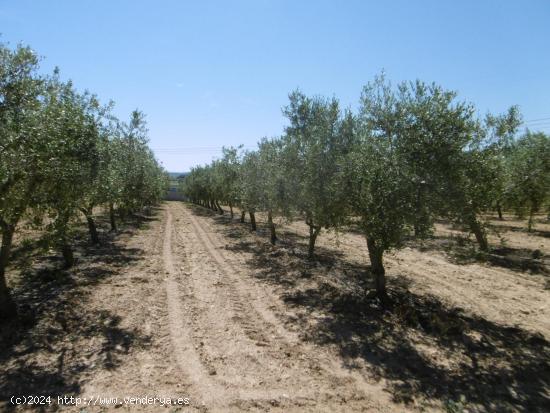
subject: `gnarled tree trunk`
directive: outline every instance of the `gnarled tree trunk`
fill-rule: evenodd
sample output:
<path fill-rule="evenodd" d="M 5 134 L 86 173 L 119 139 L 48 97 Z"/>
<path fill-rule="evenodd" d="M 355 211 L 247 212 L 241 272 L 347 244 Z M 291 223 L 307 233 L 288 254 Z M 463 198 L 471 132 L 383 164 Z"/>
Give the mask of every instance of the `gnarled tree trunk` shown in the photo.
<path fill-rule="evenodd" d="M 0 319 L 11 319 L 15 317 L 17 313 L 16 306 L 12 298 L 9 290 L 7 286 L 7 281 L 5 275 L 7 265 L 9 261 L 13 237 L 16 225 L 7 223 L 3 221 L 0 221 L 2 232 L 2 244 L 0 248 Z"/>
<path fill-rule="evenodd" d="M 241 211 L 241 216 L 240 221 L 241 223 L 245 223 L 245 219 L 246 211 L 244 210 Z"/>
<path fill-rule="evenodd" d="M 216 200 L 215 202 L 216 206 L 217 209 L 219 214 L 222 215 L 224 214 L 224 211 L 221 206 L 219 202 L 219 201 Z"/>
<path fill-rule="evenodd" d="M 383 263 L 383 249 L 378 246 L 375 240 L 367 236 L 367 244 L 371 266 L 371 272 L 374 278 L 377 298 L 379 298 L 383 306 L 388 306 L 391 302 L 387 293 L 386 284 L 385 269 Z"/>
<path fill-rule="evenodd" d="M 308 259 L 311 259 L 310 260 L 314 258 L 314 251 L 316 240 L 320 232 L 321 228 L 322 227 L 318 226 L 309 224 L 309 238 L 308 255 Z"/>
<path fill-rule="evenodd" d="M 116 221 L 114 207 L 113 203 L 109 203 L 109 211 L 111 231 L 117 231 Z"/>
<path fill-rule="evenodd" d="M 64 267 L 66 268 L 70 268 L 74 265 L 75 261 L 74 258 L 74 254 L 71 245 L 66 241 L 68 240 L 63 240 L 61 245 L 61 249 L 62 255 L 64 259 Z"/>
<path fill-rule="evenodd" d="M 91 242 L 94 244 L 98 244 L 99 243 L 99 239 L 97 229 L 92 215 L 91 214 L 86 216 Z"/>
<path fill-rule="evenodd" d="M 90 238 L 92 244 L 97 244 L 99 243 L 99 239 L 97 230 L 95 222 L 93 218 L 93 208 L 86 209 L 82 208 L 84 209 L 81 209 L 82 213 L 84 214 L 87 221 Z"/>
<path fill-rule="evenodd" d="M 231 219 L 233 219 L 234 215 L 233 206 L 231 202 L 229 202 L 230 214 Z"/>
<path fill-rule="evenodd" d="M 528 227 L 528 232 L 532 232 L 534 224 L 534 215 L 537 208 L 533 205 L 530 208 L 529 212 Z"/>
<path fill-rule="evenodd" d="M 503 221 L 504 220 L 503 216 L 502 209 L 500 202 L 501 201 L 497 201 L 496 206 L 496 208 L 498 215 L 499 220 Z"/>
<path fill-rule="evenodd" d="M 253 211 L 249 211 L 249 213 L 251 224 L 251 229 L 252 231 L 256 231 L 257 227 L 256 225 L 255 212 Z"/>
<path fill-rule="evenodd" d="M 275 227 L 275 225 L 273 221 L 272 212 L 271 210 L 268 210 L 268 225 L 270 229 L 270 241 L 273 245 L 276 243 L 277 239 Z"/>
<path fill-rule="evenodd" d="M 479 246 L 480 250 L 484 252 L 488 252 L 489 248 L 486 234 L 484 229 L 477 218 L 474 216 L 472 216 L 469 223 L 470 229 L 475 236 Z"/>
<path fill-rule="evenodd" d="M 120 219 L 123 223 L 125 221 L 127 214 L 126 206 L 121 208 L 119 206 L 118 210 Z"/>

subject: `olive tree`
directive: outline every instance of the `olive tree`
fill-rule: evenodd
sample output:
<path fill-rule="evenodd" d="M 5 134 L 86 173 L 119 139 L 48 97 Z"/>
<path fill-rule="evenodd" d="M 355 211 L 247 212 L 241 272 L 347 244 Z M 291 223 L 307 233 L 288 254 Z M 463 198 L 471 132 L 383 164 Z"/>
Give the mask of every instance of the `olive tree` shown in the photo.
<path fill-rule="evenodd" d="M 417 236 L 426 236 L 430 232 L 435 216 L 452 211 L 446 201 L 451 191 L 454 195 L 463 194 L 465 185 L 457 185 L 454 181 L 469 171 L 466 167 L 470 158 L 467 148 L 473 141 L 478 124 L 473 118 L 473 109 L 470 105 L 454 101 L 456 94 L 442 89 L 435 85 L 427 85 L 421 82 L 402 83 L 395 89 L 382 75 L 364 87 L 357 127 L 357 137 L 355 147 L 344 164 L 349 188 L 349 202 L 353 212 L 359 219 L 359 224 L 365 236 L 377 295 L 384 305 L 389 303 L 383 259 L 385 252 L 402 246 L 405 237 L 414 229 Z"/>
<path fill-rule="evenodd" d="M 527 131 L 514 145 L 509 156 L 508 166 L 509 170 L 509 180 L 506 192 L 509 204 L 515 209 L 518 215 L 523 216 L 527 211 L 528 217 L 528 230 L 531 231 L 534 223 L 534 214 L 540 211 L 550 199 L 550 138 L 542 132 L 534 133 Z"/>
<path fill-rule="evenodd" d="M 45 223 L 46 239 L 61 250 L 67 268 L 73 264 L 72 240 L 76 222 L 80 220 L 80 212 L 85 215 L 93 243 L 98 241 L 93 212 L 94 206 L 107 202 L 112 212 L 116 203 L 120 209 L 129 211 L 158 202 L 166 186 L 166 175 L 148 147 L 144 118 L 142 112 L 134 111 L 129 125 L 121 125 L 109 113 L 111 105 L 101 106 L 95 96 L 87 92 L 78 94 L 71 82 L 60 82 L 58 69 L 49 77 L 38 75 L 38 59 L 30 48 L 20 46 L 12 50 L 0 44 L 0 231 L 2 238 L 0 249 L 0 318 L 13 317 L 17 310 L 9 292 L 5 274 L 15 231 L 22 218 L 32 219 L 37 223 Z"/>
<path fill-rule="evenodd" d="M 249 151 L 244 154 L 240 170 L 239 179 L 240 197 L 243 210 L 248 211 L 250 219 L 251 230 L 255 232 L 257 228 L 256 219 L 256 211 L 261 207 L 263 194 L 261 190 L 263 183 L 263 172 L 261 169 L 260 159 L 257 151 Z"/>
<path fill-rule="evenodd" d="M 112 156 L 111 133 L 112 132 L 111 123 L 112 116 L 110 113 L 113 103 L 102 107 L 95 96 L 90 96 L 86 109 L 89 126 L 90 139 L 95 139 L 95 158 L 89 167 L 83 170 L 83 179 L 81 189 L 81 204 L 79 208 L 86 219 L 90 236 L 91 242 L 97 244 L 99 240 L 97 229 L 93 214 L 96 206 L 109 203 L 111 192 L 113 188 L 110 181 L 110 168 L 114 159 Z M 112 225 L 116 228 L 116 224 Z"/>
<path fill-rule="evenodd" d="M 347 154 L 351 148 L 349 128 L 341 125 L 349 126 L 350 116 L 344 123 L 337 99 L 309 98 L 297 90 L 289 95 L 290 104 L 282 110 L 290 123 L 283 136 L 284 144 L 284 169 L 290 184 L 288 188 L 291 193 L 292 208 L 305 217 L 305 221 L 309 228 L 309 237 L 308 258 L 313 258 L 316 240 L 322 228 L 336 228 L 343 224 L 346 214 L 346 209 L 340 181 L 341 176 L 338 166 L 339 159 Z"/>
<path fill-rule="evenodd" d="M 78 218 L 78 214 L 86 205 L 86 196 L 94 185 L 98 174 L 100 160 L 99 143 L 99 136 L 96 123 L 90 113 L 90 106 L 97 105 L 95 99 L 87 94 L 81 95 L 76 92 L 70 82 L 64 84 L 55 78 L 49 82 L 42 122 L 43 133 L 50 137 L 49 146 L 44 149 L 48 156 L 48 161 L 42 168 L 44 176 L 43 184 L 38 192 L 39 200 L 51 220 L 47 227 L 52 243 L 61 249 L 67 268 L 73 265 L 72 239 L 74 228 L 71 224 Z"/>
<path fill-rule="evenodd" d="M 221 178 L 221 192 L 220 199 L 229 206 L 231 219 L 234 215 L 233 207 L 240 204 L 238 183 L 239 181 L 239 173 L 240 163 L 239 148 L 230 147 L 228 148 L 225 147 L 221 149 L 223 154 L 217 165 L 217 171 Z"/>
<path fill-rule="evenodd" d="M 522 122 L 521 115 L 518 106 L 512 106 L 505 114 L 498 116 L 490 114 L 486 115 L 485 124 L 488 130 L 487 145 L 496 154 L 495 158 L 496 178 L 493 182 L 490 194 L 493 196 L 493 205 L 497 212 L 500 220 L 503 220 L 503 209 L 506 205 L 507 194 L 506 193 L 509 180 L 509 168 L 508 161 L 512 153 L 518 129 Z"/>
<path fill-rule="evenodd" d="M 506 175 L 505 170 L 506 142 L 509 136 L 515 133 L 518 123 L 513 108 L 507 114 L 500 117 L 489 115 L 483 120 L 475 119 L 472 114 L 466 134 L 467 139 L 462 148 L 451 157 L 448 167 L 448 183 L 445 187 L 447 211 L 452 219 L 457 223 L 464 225 L 475 237 L 480 250 L 484 252 L 489 251 L 489 246 L 484 215 L 495 207 L 502 199 Z"/>
<path fill-rule="evenodd" d="M 32 202 L 32 195 L 41 181 L 41 169 L 43 158 L 40 148 L 47 142 L 48 137 L 40 135 L 39 123 L 40 99 L 44 91 L 44 80 L 37 74 L 38 58 L 29 47 L 20 46 L 12 50 L 0 43 L 0 231 L 2 238 L 0 249 L 0 318 L 15 316 L 16 308 L 10 296 L 5 276 L 5 271 L 9 261 L 13 237 L 18 223 Z"/>
<path fill-rule="evenodd" d="M 264 138 L 258 143 L 258 163 L 260 178 L 262 184 L 257 188 L 259 195 L 259 205 L 260 209 L 267 212 L 267 221 L 270 232 L 270 242 L 275 245 L 277 238 L 274 220 L 274 215 L 280 215 L 287 218 L 291 216 L 291 209 L 292 202 L 289 189 L 291 177 L 284 166 L 284 158 L 285 154 L 284 141 L 279 138 L 268 139 Z"/>

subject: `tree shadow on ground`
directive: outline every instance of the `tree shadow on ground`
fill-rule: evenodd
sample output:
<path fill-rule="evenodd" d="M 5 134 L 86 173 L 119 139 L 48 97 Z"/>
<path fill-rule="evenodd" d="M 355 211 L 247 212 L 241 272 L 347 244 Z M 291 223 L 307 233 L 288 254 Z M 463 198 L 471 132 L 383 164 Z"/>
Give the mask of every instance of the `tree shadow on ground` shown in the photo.
<path fill-rule="evenodd" d="M 241 223 L 236 213 L 233 219 L 226 213 L 222 215 L 204 207 L 192 204 L 187 204 L 194 214 L 198 216 L 211 218 L 224 229 L 222 231 L 225 237 L 242 240 L 242 231 L 254 232 L 258 237 L 269 238 L 270 234 L 270 230 L 266 223 L 257 220 L 257 231 L 251 231 L 249 222 Z M 279 248 L 287 248 L 291 254 L 297 257 L 307 259 L 308 253 L 308 237 L 286 229 L 277 226 L 277 245 Z M 315 260 L 310 264 L 315 265 L 320 262 L 329 265 L 334 262 L 335 257 L 343 256 L 343 253 L 325 248 L 319 245 L 315 246 Z"/>
<path fill-rule="evenodd" d="M 406 290 L 395 288 L 390 292 L 396 308 L 393 313 L 385 313 L 371 300 L 366 299 L 363 291 L 343 291 L 324 283 L 317 288 L 290 292 L 283 296 L 284 301 L 295 307 L 305 307 L 310 311 L 322 311 L 325 316 L 314 328 L 303 326 L 305 339 L 322 345 L 329 344 L 338 347 L 344 363 L 351 369 L 361 360 L 367 363 L 370 374 L 388 380 L 388 387 L 396 402 L 412 403 L 419 396 L 428 400 L 435 399 L 445 403 L 461 400 L 483 411 L 543 411 L 550 401 L 548 391 L 550 384 L 550 347 L 544 337 L 518 328 L 502 326 L 479 317 L 465 314 L 459 309 L 450 307 L 433 297 L 418 296 Z"/>
<path fill-rule="evenodd" d="M 220 217 L 212 221 L 217 223 L 222 233 L 229 234 L 227 250 L 247 252 L 251 257 L 247 262 L 254 277 L 276 287 L 282 299 L 299 317 L 281 315 L 284 323 L 299 331 L 303 340 L 337 349 L 344 366 L 370 378 L 383 379 L 394 401 L 412 406 L 418 403 L 439 403 L 450 411 L 461 411 L 506 412 L 545 412 L 550 404 L 550 344 L 542 335 L 514 327 L 501 325 L 450 306 L 431 296 L 420 296 L 408 290 L 408 284 L 398 282 L 405 277 L 389 276 L 390 294 L 395 306 L 391 313 L 381 308 L 376 300 L 368 298 L 366 292 L 374 287 L 369 271 L 335 254 L 329 259 L 308 264 L 301 256 L 293 254 L 288 245 L 271 246 L 266 240 L 251 236 L 245 228 Z M 332 253 L 324 250 L 321 255 Z"/>
<path fill-rule="evenodd" d="M 493 230 L 499 232 L 504 232 L 508 231 L 522 233 L 526 235 L 538 236 L 539 237 L 550 238 L 550 231 L 537 228 L 535 222 L 535 225 L 529 233 L 527 223 L 522 226 L 517 226 L 502 224 L 493 221 L 493 222 L 487 224 L 488 227 Z M 544 223 L 542 220 L 540 223 Z"/>
<path fill-rule="evenodd" d="M 149 210 L 143 213 L 135 213 L 128 216 L 125 220 L 124 224 L 124 228 L 129 229 L 143 229 L 147 228 L 150 223 L 154 221 L 158 220 L 158 215 L 161 213 L 162 209 L 161 207 L 151 207 Z"/>
<path fill-rule="evenodd" d="M 478 248 L 477 243 L 473 240 L 465 236 L 449 235 L 434 235 L 421 240 L 410 237 L 404 244 L 421 252 L 428 251 L 434 251 L 443 252 L 448 259 L 455 264 L 485 263 L 523 273 L 529 272 L 539 274 L 548 274 L 550 265 L 550 257 L 544 254 L 538 249 L 517 248 L 501 246 L 491 246 L 490 252 L 481 252 Z"/>
<path fill-rule="evenodd" d="M 68 270 L 63 269 L 61 258 L 54 252 L 44 252 L 42 240 L 28 241 L 14 250 L 11 267 L 22 269 L 12 293 L 19 310 L 19 319 L 0 325 L 0 410 L 8 412 L 17 410 L 9 401 L 10 396 L 42 395 L 51 397 L 77 395 L 81 389 L 81 385 L 95 369 L 116 369 L 122 361 L 122 356 L 134 347 L 147 347 L 151 338 L 120 326 L 121 318 L 104 310 L 90 307 L 89 303 L 90 287 L 105 282 L 119 274 L 125 266 L 142 259 L 142 251 L 135 248 L 128 248 L 117 242 L 117 235 L 105 232 L 100 245 L 90 246 L 82 227 L 75 245 L 76 266 Z M 133 234 L 133 229 L 124 226 L 119 233 Z"/>

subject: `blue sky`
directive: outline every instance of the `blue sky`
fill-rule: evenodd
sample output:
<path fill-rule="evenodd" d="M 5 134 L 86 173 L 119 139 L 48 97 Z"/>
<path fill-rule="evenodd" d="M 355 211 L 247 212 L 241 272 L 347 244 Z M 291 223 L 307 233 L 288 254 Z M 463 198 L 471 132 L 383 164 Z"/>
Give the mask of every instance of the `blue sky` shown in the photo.
<path fill-rule="evenodd" d="M 503 111 L 512 104 L 519 105 L 528 126 L 550 132 L 550 1 L 345 1 L 283 1 L 267 0 L 245 1 L 142 1 L 138 0 L 86 1 L 56 1 L 0 0 L 0 39 L 13 45 L 19 42 L 30 45 L 45 58 L 41 65 L 45 72 L 58 65 L 64 78 L 73 80 L 78 88 L 92 90 L 104 100 L 114 99 L 118 116 L 125 119 L 131 110 L 138 107 L 147 114 L 152 148 L 169 171 L 185 171 L 195 164 L 209 162 L 222 146 L 242 144 L 252 148 L 260 137 L 280 135 L 286 123 L 280 112 L 290 91 L 298 87 L 305 93 L 339 97 L 343 106 L 356 109 L 362 86 L 383 69 L 392 81 L 421 79 L 436 82 L 459 92 L 460 98 L 475 103 L 481 113 Z"/>

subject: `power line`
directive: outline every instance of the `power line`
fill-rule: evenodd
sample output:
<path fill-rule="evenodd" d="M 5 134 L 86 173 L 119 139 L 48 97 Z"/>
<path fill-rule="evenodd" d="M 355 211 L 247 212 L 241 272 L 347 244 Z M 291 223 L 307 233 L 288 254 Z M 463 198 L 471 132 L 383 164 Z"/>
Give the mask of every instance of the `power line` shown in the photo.
<path fill-rule="evenodd" d="M 202 154 L 206 155 L 211 154 L 221 154 L 224 148 L 220 147 L 168 147 L 158 148 L 152 147 L 152 149 L 155 153 L 187 155 Z M 244 150 L 251 149 L 255 149 L 257 146 L 244 146 L 240 148 Z"/>
<path fill-rule="evenodd" d="M 543 118 L 535 119 L 524 121 L 524 123 L 528 123 L 542 121 L 550 120 L 550 117 L 547 117 Z"/>
<path fill-rule="evenodd" d="M 213 147 L 152 147 L 152 149 L 157 150 L 221 150 L 225 147 L 215 147 L 211 146 Z M 240 148 L 254 148 L 257 146 L 253 145 L 248 145 L 250 146 L 243 146 Z"/>
<path fill-rule="evenodd" d="M 536 124 L 524 125 L 528 128 L 545 128 L 550 127 L 550 123 L 546 123 L 544 124 Z"/>
<path fill-rule="evenodd" d="M 525 125 L 545 125 L 550 124 L 550 121 L 545 121 L 547 122 L 534 123 L 530 123 Z"/>

